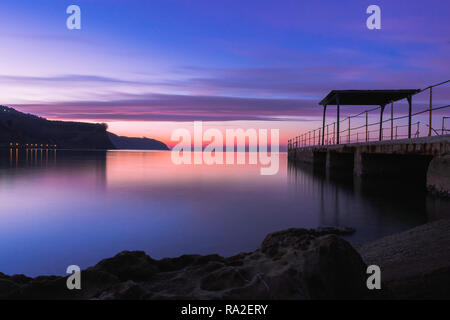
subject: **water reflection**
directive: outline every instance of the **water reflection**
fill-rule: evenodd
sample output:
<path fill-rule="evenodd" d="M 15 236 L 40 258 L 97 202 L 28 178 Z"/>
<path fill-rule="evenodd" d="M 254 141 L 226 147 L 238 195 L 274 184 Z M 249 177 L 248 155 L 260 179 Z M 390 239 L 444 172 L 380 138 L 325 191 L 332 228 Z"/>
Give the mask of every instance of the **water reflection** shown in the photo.
<path fill-rule="evenodd" d="M 427 206 L 428 197 L 422 184 L 415 184 L 409 181 L 405 183 L 399 180 L 377 179 L 361 179 L 350 174 L 332 175 L 322 171 L 305 166 L 289 165 L 288 176 L 298 192 L 309 194 L 311 198 L 318 197 L 319 204 L 318 208 L 319 224 L 325 226 L 349 226 L 357 229 L 355 235 L 348 238 L 351 242 L 358 244 L 406 229 L 424 223 L 431 218 Z"/>
<path fill-rule="evenodd" d="M 288 165 L 286 154 L 280 154 L 280 171 L 274 176 L 261 176 L 259 167 L 254 165 L 173 165 L 169 152 L 136 152 L 128 151 L 90 152 L 54 150 L 32 151 L 8 149 L 0 152 L 0 271 L 5 273 L 48 274 L 63 274 L 67 265 L 74 264 L 87 267 L 122 250 L 143 250 L 156 258 L 192 253 L 206 254 L 217 253 L 226 256 L 257 248 L 267 233 L 291 227 L 303 227 L 312 228 L 323 225 L 354 227 L 358 231 L 348 239 L 355 244 L 407 229 L 426 221 L 428 209 L 424 190 L 397 182 L 355 181 L 352 176 L 330 177 L 323 173 Z"/>
<path fill-rule="evenodd" d="M 106 188 L 106 157 L 107 151 L 79 151 L 65 150 L 45 149 L 17 149 L 0 149 L 0 176 L 4 181 L 24 178 L 29 179 L 40 178 L 45 177 L 46 179 L 66 177 L 68 179 L 74 178 L 78 182 L 84 180 L 90 185 Z"/>

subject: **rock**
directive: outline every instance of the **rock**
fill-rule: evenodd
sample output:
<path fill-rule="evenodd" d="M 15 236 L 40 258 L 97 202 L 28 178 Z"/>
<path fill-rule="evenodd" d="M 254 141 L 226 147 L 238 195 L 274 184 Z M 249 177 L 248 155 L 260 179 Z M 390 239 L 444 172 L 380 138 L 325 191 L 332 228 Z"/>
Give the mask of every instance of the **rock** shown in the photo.
<path fill-rule="evenodd" d="M 18 284 L 24 284 L 28 283 L 33 279 L 22 274 L 17 274 L 12 276 L 11 277 L 11 281 L 12 281 Z"/>
<path fill-rule="evenodd" d="M 356 230 L 354 228 L 348 227 L 338 227 L 328 226 L 324 226 L 314 229 L 314 231 L 319 235 L 331 234 L 340 235 L 350 235 L 354 233 L 355 233 Z"/>
<path fill-rule="evenodd" d="M 82 290 L 67 290 L 66 285 L 66 277 L 37 277 L 33 279 L 22 276 L 11 277 L 0 274 L 0 296 L 7 298 L 22 299 L 363 299 L 375 297 L 373 293 L 366 288 L 366 266 L 361 257 L 349 243 L 334 234 L 343 231 L 333 228 L 316 230 L 300 229 L 290 229 L 269 234 L 262 243 L 261 248 L 249 253 L 243 253 L 227 258 L 216 255 L 184 255 L 177 258 L 154 260 L 142 251 L 124 251 L 111 258 L 106 259 L 81 272 Z"/>
<path fill-rule="evenodd" d="M 305 253 L 304 268 L 302 275 L 305 289 L 307 290 L 308 296 L 314 299 L 358 299 L 362 297 L 369 297 L 370 293 L 366 286 L 366 269 L 367 267 L 361 257 L 349 243 L 335 235 L 328 235 L 323 237 L 314 245 Z"/>
<path fill-rule="evenodd" d="M 110 288 L 99 296 L 98 299 L 105 300 L 118 300 L 116 299 L 125 300 L 140 300 L 147 292 L 138 284 L 133 281 L 129 280 L 115 285 Z"/>
<path fill-rule="evenodd" d="M 217 255 L 208 255 L 204 256 L 200 255 L 183 255 L 177 258 L 166 258 L 158 261 L 158 266 L 161 271 L 175 271 L 184 268 L 188 266 L 203 265 L 208 263 L 212 261 L 222 261 L 225 259 Z"/>
<path fill-rule="evenodd" d="M 378 265 L 381 269 L 381 276 L 382 286 L 387 285 L 397 299 L 450 299 L 450 219 L 447 218 L 428 223 L 397 234 L 391 235 L 360 246 L 358 250 L 366 263 L 370 265 Z"/>
<path fill-rule="evenodd" d="M 102 260 L 95 266 L 89 269 L 93 271 L 100 271 L 112 274 L 122 280 L 129 280 L 140 281 L 149 280 L 153 275 L 159 271 L 156 261 L 151 258 L 142 251 L 124 251 L 111 258 Z"/>
<path fill-rule="evenodd" d="M 10 294 L 16 292 L 20 287 L 19 285 L 8 279 L 4 278 L 0 278 L 0 299 L 2 299 L 6 297 Z"/>
<path fill-rule="evenodd" d="M 439 157 L 434 157 L 430 163 L 427 172 L 427 188 L 430 192 L 446 197 L 450 197 L 450 155 L 444 155 Z"/>

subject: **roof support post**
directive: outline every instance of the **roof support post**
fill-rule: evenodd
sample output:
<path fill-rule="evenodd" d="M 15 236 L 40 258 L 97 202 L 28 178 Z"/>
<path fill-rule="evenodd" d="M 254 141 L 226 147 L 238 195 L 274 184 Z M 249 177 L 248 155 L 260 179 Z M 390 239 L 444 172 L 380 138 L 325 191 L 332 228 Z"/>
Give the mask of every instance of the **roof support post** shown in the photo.
<path fill-rule="evenodd" d="M 336 129 L 337 133 L 336 140 L 336 144 L 339 144 L 340 138 L 340 109 L 339 100 L 339 96 L 336 96 L 337 106 L 337 127 Z"/>
<path fill-rule="evenodd" d="M 409 107 L 408 116 L 408 139 L 411 139 L 411 134 L 412 116 L 412 96 L 408 96 L 407 99 Z"/>
<path fill-rule="evenodd" d="M 394 104 L 392 101 L 391 106 L 391 120 L 390 118 L 391 122 L 390 120 L 391 124 L 391 140 L 393 140 L 393 112 Z"/>
<path fill-rule="evenodd" d="M 322 135 L 322 145 L 324 145 L 324 141 L 325 125 L 325 118 L 327 105 L 324 105 L 323 108 L 323 120 Z"/>
<path fill-rule="evenodd" d="M 385 107 L 385 105 L 380 105 L 381 109 L 380 110 L 380 116 L 379 133 L 379 141 L 382 141 L 383 137 L 383 125 L 382 127 L 383 121 L 383 114 Z"/>
<path fill-rule="evenodd" d="M 429 127 L 428 136 L 431 136 L 432 134 L 432 87 L 430 87 L 429 105 Z"/>

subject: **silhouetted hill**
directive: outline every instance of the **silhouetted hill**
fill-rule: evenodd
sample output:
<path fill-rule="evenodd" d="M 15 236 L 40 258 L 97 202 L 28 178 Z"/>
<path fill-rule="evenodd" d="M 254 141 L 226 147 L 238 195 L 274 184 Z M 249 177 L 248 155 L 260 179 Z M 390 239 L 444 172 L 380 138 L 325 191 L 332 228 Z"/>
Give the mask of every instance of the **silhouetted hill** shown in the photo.
<path fill-rule="evenodd" d="M 144 138 L 139 138 L 119 136 L 108 132 L 109 137 L 114 146 L 118 149 L 143 150 L 169 150 L 166 144 L 154 139 Z"/>
<path fill-rule="evenodd" d="M 95 124 L 79 122 L 57 121 L 53 121 L 33 115 L 20 112 L 12 108 L 0 106 L 0 147 L 9 147 L 11 143 L 18 144 L 21 146 L 33 144 L 42 145 L 56 146 L 61 149 L 145 149 L 168 150 L 166 145 L 156 140 L 143 138 L 130 138 L 117 136 L 107 132 L 107 124 Z"/>
<path fill-rule="evenodd" d="M 22 113 L 12 108 L 0 106 L 0 146 L 8 146 L 12 143 L 19 143 L 19 145 L 32 144 L 55 145 L 59 148 L 88 149 L 114 149 L 113 145 L 110 141 L 106 131 L 107 127 L 105 124 L 94 124 L 78 122 L 52 121 L 29 114 Z"/>

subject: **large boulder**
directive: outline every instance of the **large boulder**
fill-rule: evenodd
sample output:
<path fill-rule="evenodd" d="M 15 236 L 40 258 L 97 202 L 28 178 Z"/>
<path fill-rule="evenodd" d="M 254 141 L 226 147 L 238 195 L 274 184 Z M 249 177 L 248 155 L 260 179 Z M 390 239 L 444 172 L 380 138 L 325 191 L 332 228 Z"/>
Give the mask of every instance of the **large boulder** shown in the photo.
<path fill-rule="evenodd" d="M 427 173 L 427 189 L 432 192 L 441 195 L 446 196 L 450 196 L 450 155 L 445 155 L 433 158 L 429 165 Z"/>
<path fill-rule="evenodd" d="M 96 265 L 81 272 L 82 282 L 82 290 L 67 290 L 65 277 L 39 277 L 35 279 L 1 275 L 0 280 L 0 296 L 4 298 L 85 299 L 362 299 L 375 297 L 373 292 L 366 288 L 366 266 L 361 257 L 350 244 L 333 233 L 345 233 L 350 231 L 328 228 L 319 230 L 291 229 L 270 234 L 264 240 L 260 248 L 250 253 L 242 253 L 226 259 L 217 255 L 185 255 L 180 257 L 155 260 L 141 251 L 125 251 L 111 258 L 103 260 Z"/>

